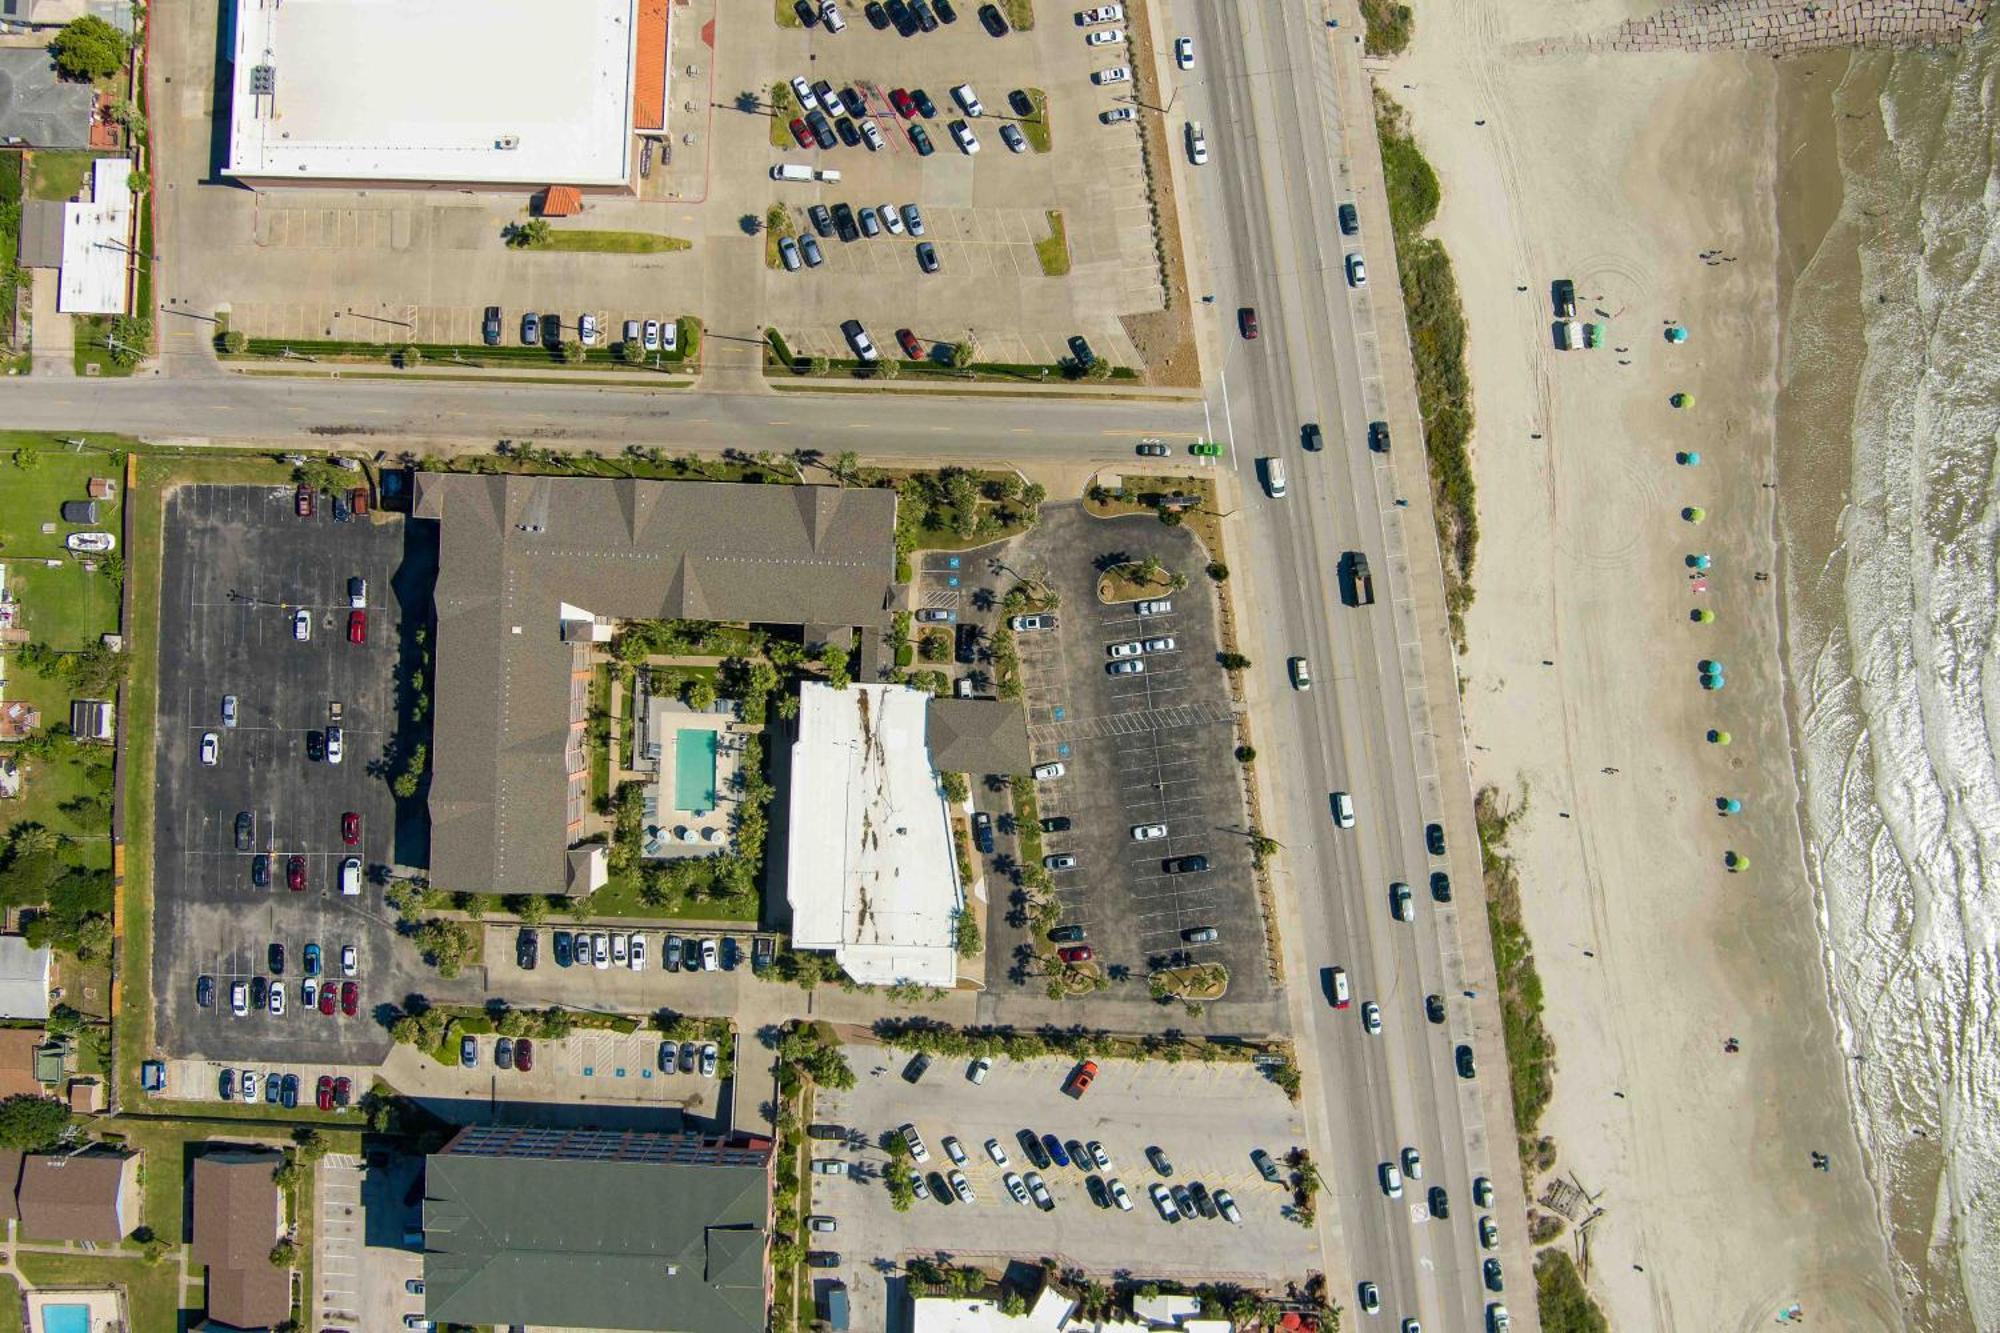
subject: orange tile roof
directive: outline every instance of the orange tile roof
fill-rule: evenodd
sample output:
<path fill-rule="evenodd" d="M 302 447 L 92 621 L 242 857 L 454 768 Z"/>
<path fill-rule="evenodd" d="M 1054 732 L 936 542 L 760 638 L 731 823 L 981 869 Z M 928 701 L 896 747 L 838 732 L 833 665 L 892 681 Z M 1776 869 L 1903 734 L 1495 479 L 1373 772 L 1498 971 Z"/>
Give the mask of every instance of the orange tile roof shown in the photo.
<path fill-rule="evenodd" d="M 541 216 L 550 217 L 571 216 L 581 212 L 582 206 L 580 191 L 574 186 L 550 185 L 544 192 L 539 211 Z"/>
<path fill-rule="evenodd" d="M 664 126 L 668 46 L 668 20 L 669 0 L 640 0 L 638 8 L 637 47 L 633 102 L 634 114 L 633 127 L 637 130 L 663 130 Z"/>

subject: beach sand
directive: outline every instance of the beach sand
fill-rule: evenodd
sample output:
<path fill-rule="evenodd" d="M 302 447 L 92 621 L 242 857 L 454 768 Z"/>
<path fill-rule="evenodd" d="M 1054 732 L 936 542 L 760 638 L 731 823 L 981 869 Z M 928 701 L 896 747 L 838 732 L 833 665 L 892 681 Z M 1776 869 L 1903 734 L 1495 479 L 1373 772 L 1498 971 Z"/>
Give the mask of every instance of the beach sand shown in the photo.
<path fill-rule="evenodd" d="M 1854 1124 L 1801 839 L 1781 658 L 1774 446 L 1780 247 L 1774 183 L 1785 159 L 1810 224 L 1812 145 L 1782 143 L 1780 72 L 1769 58 L 1723 54 L 1594 55 L 1542 46 L 1655 8 L 1604 1 L 1560 9 L 1516 0 L 1432 0 L 1420 8 L 1415 46 L 1376 79 L 1404 105 L 1445 190 L 1437 230 L 1455 263 L 1471 332 L 1482 541 L 1463 674 L 1476 781 L 1528 803 L 1511 836 L 1558 1058 L 1554 1097 L 1538 1129 L 1557 1143 L 1557 1174 L 1575 1179 L 1604 1211 L 1587 1228 L 1588 1279 L 1616 1329 L 1767 1329 L 1795 1301 L 1815 1329 L 1888 1329 L 1904 1325 Z M 1573 278 L 1582 318 L 1609 313 L 1607 345 L 1585 353 L 1552 349 L 1549 282 Z M 1697 683 L 1698 660 L 1722 661 L 1728 686 L 1711 694 Z M 1685 556 L 1712 556 L 1707 592 L 1694 592 Z M 1680 348 L 1662 340 L 1670 319 L 1691 331 Z M 1719 817 L 1715 799 L 1741 800 L 1742 815 Z M 1723 867 L 1730 850 L 1750 858 L 1742 874 Z M 1687 504 L 1707 509 L 1699 527 L 1679 517 Z M 1700 451 L 1699 467 L 1676 465 L 1678 450 Z M 1667 405 L 1676 390 L 1696 396 L 1686 411 Z M 1705 741 L 1712 726 L 1732 734 L 1727 748 Z M 1706 606 L 1719 620 L 1698 626 L 1689 611 Z"/>

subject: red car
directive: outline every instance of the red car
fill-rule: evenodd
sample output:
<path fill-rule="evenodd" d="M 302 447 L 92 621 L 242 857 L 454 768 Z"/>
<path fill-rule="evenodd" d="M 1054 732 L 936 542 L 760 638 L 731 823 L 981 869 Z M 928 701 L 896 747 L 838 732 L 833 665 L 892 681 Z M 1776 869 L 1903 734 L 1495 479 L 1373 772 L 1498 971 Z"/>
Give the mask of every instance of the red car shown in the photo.
<path fill-rule="evenodd" d="M 1074 1070 L 1064 1087 L 1064 1092 L 1073 1098 L 1080 1098 L 1088 1089 L 1098 1072 L 1098 1065 L 1093 1060 L 1085 1060 Z"/>
<path fill-rule="evenodd" d="M 1240 333 L 1245 340 L 1256 340 L 1259 336 L 1259 324 L 1256 310 L 1252 307 L 1241 307 L 1238 312 Z"/>
<path fill-rule="evenodd" d="M 306 886 L 306 863 L 302 856 L 295 855 L 288 858 L 286 865 L 286 876 L 288 888 L 293 892 L 303 891 Z"/>
<path fill-rule="evenodd" d="M 338 1000 L 335 988 L 330 984 L 321 987 L 319 999 L 319 1009 L 323 1016 L 333 1016 L 336 1012 L 336 1008 Z"/>
<path fill-rule="evenodd" d="M 357 644 L 365 644 L 367 637 L 367 619 L 365 611 L 357 609 L 350 611 L 347 626 L 347 636 L 350 643 Z"/>
<path fill-rule="evenodd" d="M 808 127 L 802 118 L 792 118 L 789 123 L 789 128 L 796 141 L 801 148 L 810 149 L 816 145 Z"/>
<path fill-rule="evenodd" d="M 1077 964 L 1091 961 L 1094 957 L 1094 952 L 1091 946 L 1087 944 L 1081 944 L 1058 949 L 1058 956 L 1064 963 Z"/>
<path fill-rule="evenodd" d="M 350 1104 L 352 1086 L 351 1079 L 345 1076 L 341 1076 L 334 1081 L 333 1092 L 333 1103 L 338 1108 L 345 1108 Z"/>
<path fill-rule="evenodd" d="M 324 1111 L 331 1110 L 333 1106 L 333 1081 L 330 1075 L 321 1075 L 318 1079 L 316 1087 L 316 1104 L 318 1109 Z"/>
<path fill-rule="evenodd" d="M 919 112 L 914 100 L 906 90 L 898 88 L 891 91 L 889 95 L 891 103 L 899 114 L 906 119 L 915 119 Z"/>
<path fill-rule="evenodd" d="M 533 1047 L 531 1039 L 525 1038 L 520 1038 L 515 1041 L 514 1054 L 514 1062 L 517 1072 L 531 1072 L 533 1065 Z"/>
<path fill-rule="evenodd" d="M 903 353 L 908 359 L 920 361 L 926 359 L 922 345 L 909 328 L 903 328 L 896 331 L 896 336 Z"/>
<path fill-rule="evenodd" d="M 340 995 L 340 1006 L 343 1013 L 347 1016 L 355 1016 L 358 1010 L 358 986 L 355 981 L 349 980 L 342 983 Z"/>
<path fill-rule="evenodd" d="M 300 518 L 312 518 L 315 511 L 315 493 L 312 487 L 306 484 L 300 484 L 296 490 L 295 499 L 295 511 Z"/>
<path fill-rule="evenodd" d="M 361 816 L 356 812 L 348 812 L 343 814 L 341 824 L 342 837 L 345 844 L 351 846 L 358 844 L 361 834 Z"/>

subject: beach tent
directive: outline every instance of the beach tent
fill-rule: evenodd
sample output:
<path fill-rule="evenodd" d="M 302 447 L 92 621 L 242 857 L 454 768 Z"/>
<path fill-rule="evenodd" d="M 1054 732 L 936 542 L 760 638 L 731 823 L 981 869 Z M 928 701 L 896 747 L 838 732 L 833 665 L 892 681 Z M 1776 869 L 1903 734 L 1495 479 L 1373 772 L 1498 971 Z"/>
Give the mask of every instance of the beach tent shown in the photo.
<path fill-rule="evenodd" d="M 1701 461 L 1701 455 L 1694 451 L 1678 451 L 1675 456 L 1677 463 L 1683 466 L 1698 466 Z"/>
<path fill-rule="evenodd" d="M 1688 338 L 1687 330 L 1679 325 L 1669 325 L 1665 332 L 1665 338 L 1669 343 L 1678 345 L 1686 342 Z"/>

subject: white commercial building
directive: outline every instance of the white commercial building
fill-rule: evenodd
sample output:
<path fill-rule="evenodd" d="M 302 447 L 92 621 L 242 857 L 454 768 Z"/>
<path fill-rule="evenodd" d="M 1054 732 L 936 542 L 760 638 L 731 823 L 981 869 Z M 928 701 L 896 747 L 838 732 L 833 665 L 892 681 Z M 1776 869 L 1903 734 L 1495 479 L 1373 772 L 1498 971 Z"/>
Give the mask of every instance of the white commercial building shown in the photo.
<path fill-rule="evenodd" d="M 227 174 L 255 184 L 371 184 L 524 187 L 558 183 L 586 187 L 625 187 L 633 174 L 635 76 L 648 101 L 664 97 L 666 7 L 639 0 L 574 0 L 556 9 L 535 0 L 485 0 L 475 7 L 447 0 L 223 0 L 234 16 L 231 124 Z M 641 124 L 659 113 L 640 108 Z"/>
<path fill-rule="evenodd" d="M 820 682 L 803 684 L 790 777 L 787 893 L 793 914 L 792 941 L 796 948 L 831 951 L 848 974 L 862 984 L 885 985 L 905 981 L 946 988 L 956 984 L 956 921 L 964 903 L 947 806 L 926 738 L 929 694 L 903 686 L 856 684 L 837 690 Z"/>
<path fill-rule="evenodd" d="M 130 184 L 134 163 L 128 158 L 98 158 L 92 165 L 91 201 L 64 203 L 64 225 L 57 308 L 63 314 L 124 314 L 128 311 L 126 278 L 133 256 L 131 245 L 134 199 Z"/>

